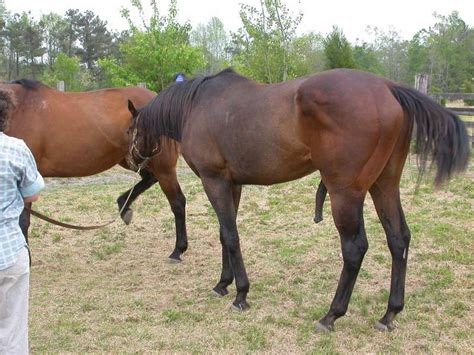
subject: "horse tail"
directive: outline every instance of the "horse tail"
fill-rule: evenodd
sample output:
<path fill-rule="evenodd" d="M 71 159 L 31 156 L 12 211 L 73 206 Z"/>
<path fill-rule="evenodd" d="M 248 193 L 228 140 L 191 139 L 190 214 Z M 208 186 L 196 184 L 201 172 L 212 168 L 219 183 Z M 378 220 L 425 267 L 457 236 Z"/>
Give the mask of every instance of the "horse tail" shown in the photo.
<path fill-rule="evenodd" d="M 394 84 L 390 89 L 392 93 L 402 107 L 406 116 L 412 123 L 416 122 L 416 128 L 415 148 L 416 152 L 419 156 L 419 172 L 421 178 L 426 170 L 428 159 L 437 164 L 437 171 L 435 179 L 435 185 L 438 186 L 452 177 L 454 173 L 461 172 L 467 168 L 470 152 L 469 139 L 464 122 L 455 114 L 451 111 L 443 107 L 416 89 L 400 86 Z"/>

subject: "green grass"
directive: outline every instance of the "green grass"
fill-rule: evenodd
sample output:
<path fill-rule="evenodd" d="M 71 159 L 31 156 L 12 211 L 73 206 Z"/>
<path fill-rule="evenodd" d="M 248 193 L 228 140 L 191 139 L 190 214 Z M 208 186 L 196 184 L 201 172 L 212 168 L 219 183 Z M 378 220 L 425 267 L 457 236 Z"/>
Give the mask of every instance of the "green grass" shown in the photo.
<path fill-rule="evenodd" d="M 75 231 L 62 229 L 34 219 L 30 234 L 33 259 L 31 278 L 30 345 L 33 353 L 161 352 L 168 353 L 354 353 L 470 353 L 473 347 L 474 251 L 472 208 L 474 204 L 474 168 L 453 180 L 449 186 L 436 190 L 427 182 L 423 182 L 415 194 L 416 170 L 411 158 L 405 170 L 401 187 L 403 205 L 412 236 L 408 265 L 405 309 L 396 320 L 397 329 L 385 335 L 373 329 L 374 323 L 384 314 L 389 295 L 391 259 L 382 229 L 369 197 L 364 210 L 369 248 L 357 281 L 347 315 L 336 322 L 336 331 L 327 335 L 315 332 L 315 322 L 327 312 L 336 288 L 342 262 L 338 234 L 332 222 L 329 198 L 324 209 L 324 221 L 316 226 L 313 222 L 314 195 L 319 179 L 316 174 L 294 182 L 267 187 L 245 186 L 243 191 L 238 223 L 244 260 L 251 284 L 248 300 L 252 309 L 242 314 L 229 310 L 236 290 L 234 285 L 229 286 L 230 296 L 216 299 L 209 294 L 220 275 L 221 252 L 217 220 L 198 179 L 181 163 L 178 176 L 187 200 L 189 249 L 180 265 L 169 264 L 167 258 L 175 243 L 174 220 L 167 201 L 158 187 L 153 188 L 139 198 L 134 207 L 134 219 L 129 227 L 119 221 L 99 231 Z M 82 180 L 48 180 L 49 185 L 36 209 L 75 224 L 98 224 L 108 220 L 117 213 L 115 198 L 132 185 L 135 179 L 117 168 L 79 184 Z"/>

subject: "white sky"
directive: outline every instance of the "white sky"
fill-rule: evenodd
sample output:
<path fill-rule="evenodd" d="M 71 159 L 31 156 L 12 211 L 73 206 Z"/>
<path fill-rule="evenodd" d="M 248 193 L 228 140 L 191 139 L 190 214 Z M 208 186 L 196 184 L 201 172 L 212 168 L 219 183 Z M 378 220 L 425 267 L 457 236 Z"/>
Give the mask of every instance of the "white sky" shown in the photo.
<path fill-rule="evenodd" d="M 367 25 L 376 26 L 383 30 L 387 30 L 392 26 L 404 39 L 410 39 L 419 29 L 426 28 L 435 23 L 432 13 L 447 15 L 454 10 L 458 10 L 462 18 L 469 26 L 474 26 L 474 0 L 468 0 L 326 0 L 322 1 L 314 0 L 282 0 L 295 15 L 301 9 L 304 15 L 303 20 L 298 29 L 298 33 L 313 31 L 325 34 L 331 31 L 333 25 L 337 25 L 342 28 L 347 38 L 353 42 L 358 38 L 369 41 L 370 37 L 365 30 Z M 121 18 L 120 11 L 122 7 L 132 8 L 128 0 L 5 0 L 6 7 L 11 12 L 31 11 L 35 18 L 39 18 L 41 14 L 53 12 L 63 15 L 67 9 L 74 8 L 81 10 L 91 10 L 108 23 L 108 28 L 121 30 L 127 28 L 126 22 Z M 189 20 L 193 27 L 200 23 L 207 23 L 212 16 L 218 17 L 223 21 L 226 30 L 237 30 L 241 25 L 239 14 L 240 3 L 245 3 L 259 7 L 259 0 L 178 0 L 178 17 L 182 22 Z M 165 15 L 169 0 L 157 0 L 160 7 Z M 149 0 L 142 0 L 143 6 L 148 5 Z"/>

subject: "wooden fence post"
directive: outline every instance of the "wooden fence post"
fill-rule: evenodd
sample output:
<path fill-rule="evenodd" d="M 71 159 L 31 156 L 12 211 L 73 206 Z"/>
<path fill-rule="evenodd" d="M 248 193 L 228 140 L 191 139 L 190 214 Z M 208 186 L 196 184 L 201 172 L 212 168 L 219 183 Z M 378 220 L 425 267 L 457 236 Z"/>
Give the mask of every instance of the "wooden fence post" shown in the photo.
<path fill-rule="evenodd" d="M 57 84 L 57 90 L 63 92 L 65 91 L 65 85 L 64 81 L 58 81 Z"/>
<path fill-rule="evenodd" d="M 419 74 L 415 76 L 415 88 L 421 92 L 425 94 L 428 94 L 429 76 L 428 74 Z"/>

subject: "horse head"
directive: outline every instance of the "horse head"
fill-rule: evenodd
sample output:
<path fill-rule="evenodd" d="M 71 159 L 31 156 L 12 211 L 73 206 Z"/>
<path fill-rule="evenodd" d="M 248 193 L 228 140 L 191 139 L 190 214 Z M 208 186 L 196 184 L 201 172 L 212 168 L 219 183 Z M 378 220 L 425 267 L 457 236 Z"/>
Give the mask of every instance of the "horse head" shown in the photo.
<path fill-rule="evenodd" d="M 130 137 L 129 146 L 129 153 L 127 160 L 131 167 L 139 170 L 146 166 L 149 160 L 155 155 L 159 153 L 157 144 L 147 144 L 149 143 L 144 137 L 143 132 L 140 132 L 139 119 L 140 121 L 140 110 L 136 109 L 132 101 L 128 99 L 128 109 L 132 115 L 131 123 L 127 133 Z"/>

